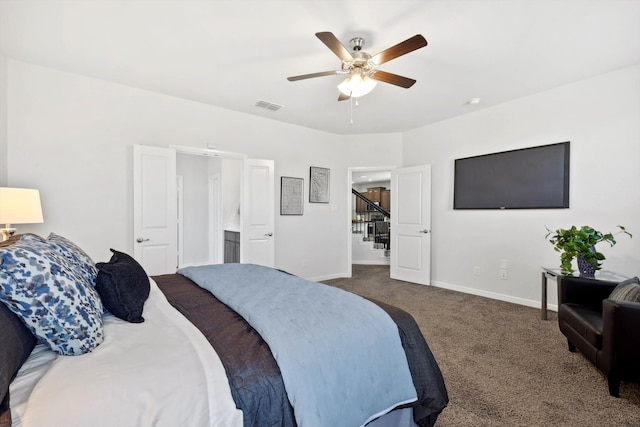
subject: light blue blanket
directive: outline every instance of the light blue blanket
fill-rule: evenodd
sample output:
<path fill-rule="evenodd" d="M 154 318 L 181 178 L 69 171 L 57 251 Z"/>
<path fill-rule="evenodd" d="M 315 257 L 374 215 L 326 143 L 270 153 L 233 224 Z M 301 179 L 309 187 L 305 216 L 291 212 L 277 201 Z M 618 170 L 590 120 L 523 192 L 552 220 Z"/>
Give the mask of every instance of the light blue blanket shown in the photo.
<path fill-rule="evenodd" d="M 271 268 L 248 264 L 222 264 L 183 268 L 177 271 L 207 290 L 242 316 L 267 342 L 280 368 L 288 396 L 299 427 L 350 427 L 361 426 L 401 404 L 415 401 L 417 397 L 396 324 L 381 308 L 366 299 L 340 289 L 302 279 Z"/>

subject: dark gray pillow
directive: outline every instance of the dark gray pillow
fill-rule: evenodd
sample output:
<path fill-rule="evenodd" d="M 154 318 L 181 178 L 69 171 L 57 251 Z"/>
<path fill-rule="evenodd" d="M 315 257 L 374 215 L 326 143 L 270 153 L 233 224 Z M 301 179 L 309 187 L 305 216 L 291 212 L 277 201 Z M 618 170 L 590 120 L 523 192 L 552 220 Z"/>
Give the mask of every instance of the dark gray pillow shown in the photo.
<path fill-rule="evenodd" d="M 20 318 L 1 302 L 0 305 L 0 349 L 3 349 L 0 353 L 0 426 L 11 425 L 11 416 L 9 394 L 9 386 L 21 366 L 27 358 L 35 346 L 37 339 L 33 334 L 24 324 Z M 0 243 L 0 247 L 7 247 L 20 240 L 21 235 L 15 235 Z"/>
<path fill-rule="evenodd" d="M 113 255 L 108 263 L 96 263 L 98 273 L 96 279 L 96 288 L 106 309 L 114 315 L 131 323 L 140 323 L 145 320 L 142 316 L 144 304 L 149 295 L 150 289 L 149 278 L 140 264 L 133 258 L 127 254 L 111 249 Z"/>
<path fill-rule="evenodd" d="M 610 294 L 609 299 L 619 301 L 640 302 L 640 280 L 638 277 L 634 277 L 619 283 Z"/>
<path fill-rule="evenodd" d="M 10 426 L 9 386 L 21 366 L 27 358 L 33 349 L 36 343 L 36 338 L 28 328 L 24 324 L 18 316 L 11 311 L 2 303 L 0 303 L 0 347 L 2 350 L 0 353 L 0 426 L 6 420 Z"/>

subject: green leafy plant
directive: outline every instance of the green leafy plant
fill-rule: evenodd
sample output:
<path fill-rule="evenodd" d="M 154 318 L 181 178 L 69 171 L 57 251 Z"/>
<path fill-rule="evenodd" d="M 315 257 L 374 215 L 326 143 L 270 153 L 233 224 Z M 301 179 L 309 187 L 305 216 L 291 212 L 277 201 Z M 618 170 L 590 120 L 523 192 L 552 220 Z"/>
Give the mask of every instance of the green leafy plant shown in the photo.
<path fill-rule="evenodd" d="M 608 242 L 612 248 L 616 243 L 614 236 L 623 233 L 627 235 L 631 238 L 633 236 L 622 226 L 618 225 L 619 232 L 613 233 L 603 233 L 588 226 L 583 226 L 580 228 L 573 226 L 569 229 L 559 229 L 552 231 L 547 228 L 548 233 L 545 238 L 553 244 L 556 251 L 561 253 L 561 270 L 563 274 L 573 274 L 572 260 L 580 256 L 587 262 L 593 265 L 596 270 L 601 269 L 601 261 L 605 259 L 605 255 L 595 249 L 595 245 L 600 242 Z"/>

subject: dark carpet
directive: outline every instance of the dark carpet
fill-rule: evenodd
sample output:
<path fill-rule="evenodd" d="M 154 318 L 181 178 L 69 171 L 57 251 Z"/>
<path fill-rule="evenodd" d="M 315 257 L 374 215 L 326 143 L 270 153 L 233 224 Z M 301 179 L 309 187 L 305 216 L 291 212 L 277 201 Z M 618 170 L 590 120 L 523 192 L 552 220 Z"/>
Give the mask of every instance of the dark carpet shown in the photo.
<path fill-rule="evenodd" d="M 325 283 L 365 296 L 378 299 L 404 309 L 415 318 L 441 368 L 451 401 L 437 420 L 436 427 L 486 426 L 640 426 L 640 384 L 622 382 L 620 389 L 620 398 L 609 397 L 606 377 L 579 353 L 568 352 L 565 338 L 558 329 L 556 312 L 549 312 L 549 320 L 543 322 L 537 309 L 438 288 L 389 279 L 389 266 L 353 265 L 353 278 L 329 280 Z"/>

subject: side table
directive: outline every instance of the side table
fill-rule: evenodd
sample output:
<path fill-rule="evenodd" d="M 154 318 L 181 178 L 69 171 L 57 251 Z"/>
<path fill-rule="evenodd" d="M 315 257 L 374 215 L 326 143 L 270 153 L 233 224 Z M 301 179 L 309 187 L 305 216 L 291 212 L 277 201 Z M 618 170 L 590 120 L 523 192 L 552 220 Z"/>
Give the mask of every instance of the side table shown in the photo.
<path fill-rule="evenodd" d="M 549 277 L 556 278 L 563 275 L 560 268 L 556 268 L 542 267 L 541 280 L 541 320 L 548 320 L 547 311 L 547 280 Z M 613 272 L 605 270 L 598 270 L 595 274 L 595 279 L 620 282 L 629 278 Z M 574 274 L 574 276 L 578 276 L 578 274 Z"/>

